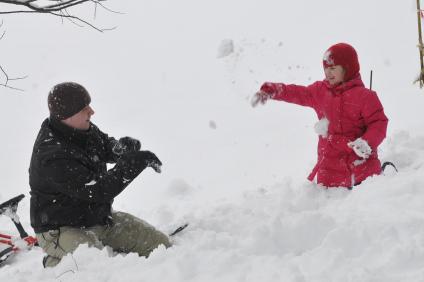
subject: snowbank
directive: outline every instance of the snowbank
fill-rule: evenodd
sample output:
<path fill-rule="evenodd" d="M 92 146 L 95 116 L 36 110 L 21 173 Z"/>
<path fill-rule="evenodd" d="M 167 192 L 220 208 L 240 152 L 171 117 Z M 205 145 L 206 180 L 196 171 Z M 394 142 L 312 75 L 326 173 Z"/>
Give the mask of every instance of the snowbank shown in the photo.
<path fill-rule="evenodd" d="M 324 189 L 315 185 L 289 179 L 281 183 L 244 193 L 237 201 L 227 200 L 204 206 L 199 202 L 181 198 L 181 194 L 189 194 L 185 188 L 168 198 L 169 208 L 181 211 L 178 220 L 191 222 L 189 228 L 175 239 L 175 244 L 171 249 L 159 248 L 147 259 L 133 255 L 113 255 L 109 249 L 99 250 L 82 246 L 72 256 L 68 256 L 56 269 L 43 270 L 40 266 L 42 255 L 40 250 L 22 253 L 1 269 L 2 281 L 99 281 L 308 281 L 421 281 L 424 277 L 424 188 L 424 180 L 420 178 L 424 172 L 424 137 L 412 137 L 402 131 L 387 141 L 391 152 L 385 156 L 398 164 L 399 174 L 373 177 L 351 191 L 344 189 Z M 176 183 L 181 187 L 185 183 Z"/>
<path fill-rule="evenodd" d="M 166 232 L 185 221 L 191 224 L 177 239 L 171 249 L 158 248 L 147 260 L 133 255 L 114 255 L 108 250 L 90 249 L 83 245 L 54 269 L 43 269 L 41 265 L 43 253 L 38 249 L 22 253 L 0 269 L 0 281 L 14 282 L 35 281 L 232 281 L 356 281 L 424 281 L 424 182 L 423 178 L 424 138 L 420 132 L 424 125 L 422 117 L 423 100 L 422 91 L 410 84 L 418 72 L 418 51 L 416 47 L 416 13 L 413 1 L 320 1 L 230 1 L 158 0 L 150 1 L 119 1 L 117 10 L 130 12 L 117 18 L 113 16 L 106 25 L 119 26 L 116 31 L 102 34 L 78 28 L 65 21 L 62 26 L 53 18 L 22 15 L 5 19 L 7 34 L 2 40 L 2 64 L 12 74 L 30 74 L 20 87 L 28 90 L 20 95 L 3 88 L 0 116 L 2 137 L 0 141 L 1 202 L 21 193 L 28 195 L 28 167 L 32 146 L 42 120 L 48 115 L 46 102 L 47 92 L 55 83 L 72 80 L 82 83 L 91 93 L 95 114 L 92 121 L 114 137 L 131 136 L 141 139 L 142 147 L 155 152 L 164 163 L 162 175 L 147 170 L 115 199 L 114 208 L 127 211 L 148 221 Z M 388 137 L 381 148 L 381 158 L 395 163 L 400 171 L 369 179 L 352 191 L 341 189 L 325 190 L 303 180 L 315 163 L 317 136 L 313 128 L 317 120 L 313 111 L 280 102 L 272 102 L 252 110 L 248 101 L 263 81 L 279 81 L 291 83 L 308 84 L 323 77 L 321 61 L 323 52 L 333 43 L 350 42 L 358 51 L 365 85 L 370 68 L 374 70 L 373 88 L 377 91 L 390 121 Z M 28 196 L 20 205 L 21 222 L 30 231 Z M 8 219 L 0 218 L 0 229 L 12 233 L 16 231 Z M 325 133 L 325 124 L 318 124 L 317 133 Z"/>

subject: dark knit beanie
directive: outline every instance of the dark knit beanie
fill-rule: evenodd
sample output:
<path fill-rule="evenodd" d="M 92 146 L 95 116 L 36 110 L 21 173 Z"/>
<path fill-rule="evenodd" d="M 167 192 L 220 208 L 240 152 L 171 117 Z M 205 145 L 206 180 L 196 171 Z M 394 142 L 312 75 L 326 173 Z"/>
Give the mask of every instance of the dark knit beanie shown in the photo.
<path fill-rule="evenodd" d="M 344 80 L 348 81 L 355 77 L 359 73 L 360 67 L 357 54 L 355 50 L 351 45 L 344 43 L 339 43 L 330 47 L 325 53 L 323 59 L 323 64 L 324 68 L 339 65 L 343 67 L 345 71 L 345 75 Z"/>
<path fill-rule="evenodd" d="M 90 104 L 91 98 L 88 92 L 82 85 L 72 82 L 64 82 L 57 85 L 53 87 L 49 93 L 48 98 L 48 107 L 50 112 L 50 116 L 57 119 L 62 120 L 66 119 L 72 116 L 80 111 Z"/>

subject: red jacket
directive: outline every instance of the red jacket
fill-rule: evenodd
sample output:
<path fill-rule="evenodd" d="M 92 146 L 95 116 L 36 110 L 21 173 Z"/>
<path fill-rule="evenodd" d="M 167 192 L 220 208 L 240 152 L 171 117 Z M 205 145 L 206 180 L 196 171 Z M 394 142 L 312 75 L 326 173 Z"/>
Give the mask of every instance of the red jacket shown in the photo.
<path fill-rule="evenodd" d="M 311 182 L 317 174 L 317 182 L 328 187 L 350 187 L 361 182 L 369 176 L 381 173 L 381 165 L 377 153 L 377 148 L 385 137 L 388 121 L 381 104 L 375 92 L 365 88 L 359 74 L 354 79 L 333 87 L 326 81 L 318 81 L 309 86 L 287 85 L 280 83 L 266 83 L 261 87 L 262 91 L 273 94 L 273 99 L 280 100 L 313 108 L 317 114 L 318 119 L 327 118 L 329 122 L 327 137 L 319 136 L 318 149 L 318 157 L 317 164 L 308 178 Z M 360 137 L 367 141 L 372 150 L 370 157 L 364 161 L 354 153 L 352 149 L 346 144 Z"/>

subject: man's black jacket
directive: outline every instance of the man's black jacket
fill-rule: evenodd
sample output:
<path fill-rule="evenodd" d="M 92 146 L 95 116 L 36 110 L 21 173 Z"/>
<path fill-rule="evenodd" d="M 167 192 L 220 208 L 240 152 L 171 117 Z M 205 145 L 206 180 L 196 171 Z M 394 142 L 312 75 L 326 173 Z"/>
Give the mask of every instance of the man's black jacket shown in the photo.
<path fill-rule="evenodd" d="M 105 163 L 113 163 L 117 161 L 117 156 L 112 151 L 112 147 L 116 139 L 108 137 L 92 123 L 88 131 L 82 131 L 71 128 L 57 120 L 51 118 L 44 120 L 34 145 L 29 171 L 29 179 L 31 190 L 31 224 L 37 234 L 63 226 L 86 227 L 97 225 L 107 225 L 110 221 L 112 201 L 141 171 L 128 177 L 123 168 L 118 165 L 108 171 Z"/>

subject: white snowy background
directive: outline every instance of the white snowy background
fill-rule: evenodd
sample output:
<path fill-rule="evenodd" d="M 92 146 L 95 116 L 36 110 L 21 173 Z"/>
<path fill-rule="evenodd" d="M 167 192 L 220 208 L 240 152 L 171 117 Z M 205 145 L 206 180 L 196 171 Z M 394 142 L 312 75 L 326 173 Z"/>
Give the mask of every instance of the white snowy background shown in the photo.
<path fill-rule="evenodd" d="M 415 1 L 359 0 L 355 1 L 219 0 L 212 1 L 180 0 L 111 0 L 108 7 L 126 13 L 119 15 L 99 10 L 94 23 L 100 27 L 119 27 L 113 31 L 102 33 L 45 15 L 12 15 L 3 17 L 6 35 L 0 42 L 0 62 L 11 76 L 29 75 L 27 79 L 12 84 L 26 90 L 22 93 L 1 87 L 0 120 L 0 203 L 23 192 L 27 196 L 18 208 L 22 223 L 30 233 L 28 169 L 33 143 L 42 121 L 48 114 L 46 102 L 48 91 L 54 84 L 65 81 L 76 81 L 86 86 L 92 96 L 93 120 L 102 130 L 115 137 L 132 136 L 141 139 L 143 149 L 154 151 L 164 163 L 162 175 L 146 169 L 115 201 L 114 208 L 134 214 L 167 232 L 184 222 L 191 224 L 170 249 L 157 248 L 147 260 L 132 254 L 112 256 L 109 251 L 81 247 L 54 269 L 43 269 L 41 263 L 43 253 L 37 248 L 20 254 L 0 269 L 0 281 L 297 281 L 424 281 L 424 92 L 412 83 L 419 71 Z M 250 98 L 264 81 L 277 81 L 307 85 L 323 78 L 322 55 L 329 45 L 346 41 L 355 47 L 359 55 L 363 80 L 368 86 L 370 69 L 374 71 L 373 89 L 377 91 L 390 121 L 387 138 L 380 148 L 381 160 L 393 161 L 400 171 L 369 179 L 352 191 L 341 189 L 324 190 L 307 181 L 306 177 L 315 163 L 317 138 L 314 128 L 316 117 L 312 110 L 280 102 L 271 102 L 254 110 L 249 104 Z M 15 228 L 4 216 L 0 221 L 0 230 L 17 235 Z M 94 10 L 86 6 L 75 11 L 91 20 Z"/>

